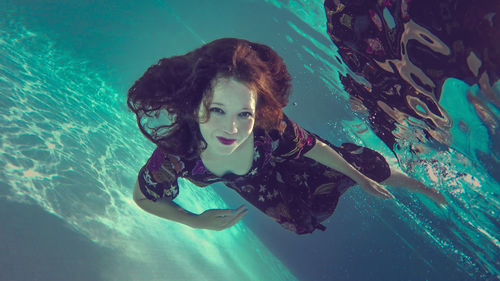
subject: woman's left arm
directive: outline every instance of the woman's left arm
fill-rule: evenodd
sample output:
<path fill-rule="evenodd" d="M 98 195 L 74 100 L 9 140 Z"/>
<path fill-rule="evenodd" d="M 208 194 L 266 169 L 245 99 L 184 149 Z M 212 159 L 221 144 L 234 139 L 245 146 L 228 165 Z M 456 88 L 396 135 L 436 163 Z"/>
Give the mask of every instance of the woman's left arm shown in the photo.
<path fill-rule="evenodd" d="M 364 175 L 347 162 L 342 156 L 329 146 L 317 139 L 313 148 L 303 155 L 314 160 L 349 177 L 357 183 L 364 191 L 381 198 L 386 199 L 394 199 L 394 196 L 384 187 L 375 181 Z"/>

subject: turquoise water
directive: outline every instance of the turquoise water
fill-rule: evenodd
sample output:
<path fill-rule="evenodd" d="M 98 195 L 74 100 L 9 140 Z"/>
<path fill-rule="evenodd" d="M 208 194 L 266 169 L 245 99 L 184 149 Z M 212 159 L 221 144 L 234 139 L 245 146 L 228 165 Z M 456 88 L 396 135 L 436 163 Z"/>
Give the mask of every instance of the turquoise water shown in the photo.
<path fill-rule="evenodd" d="M 497 155 L 485 125 L 466 98 L 467 91 L 477 92 L 476 88 L 453 78 L 446 82 L 440 103 L 453 120 L 453 142 L 449 148 L 429 150 L 416 160 L 403 144 L 394 155 L 371 131 L 363 116 L 352 114 L 337 73 L 350 72 L 335 59 L 336 49 L 327 36 L 322 1 L 240 1 L 184 3 L 180 1 L 114 1 L 56 3 L 49 1 L 8 1 L 0 3 L 0 150 L 0 280 L 497 280 L 500 275 L 498 256 L 500 246 L 498 176 L 485 165 L 481 153 Z M 235 227 L 223 232 L 195 230 L 159 219 L 143 212 L 132 202 L 131 193 L 138 171 L 155 148 L 138 131 L 134 117 L 125 107 L 125 92 L 145 69 L 160 58 L 183 53 L 219 37 L 239 37 L 268 44 L 283 56 L 294 79 L 294 94 L 286 113 L 301 125 L 336 144 L 348 141 L 368 146 L 385 154 L 389 162 L 444 193 L 451 206 L 441 210 L 426 198 L 395 190 L 396 201 L 379 201 L 354 187 L 342 198 L 336 212 L 327 223 L 327 231 L 299 237 L 287 232 L 254 209 Z M 183 180 L 178 202 L 191 211 L 239 206 L 243 201 L 220 185 L 201 191 Z M 418 129 L 408 125 L 405 134 L 418 136 Z M 416 136 L 405 145 L 420 144 Z"/>

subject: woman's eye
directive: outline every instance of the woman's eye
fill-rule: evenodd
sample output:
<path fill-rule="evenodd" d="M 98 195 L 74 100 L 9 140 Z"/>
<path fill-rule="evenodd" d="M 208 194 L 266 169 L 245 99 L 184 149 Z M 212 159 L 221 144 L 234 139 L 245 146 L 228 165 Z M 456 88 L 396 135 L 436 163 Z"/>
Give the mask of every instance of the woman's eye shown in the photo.
<path fill-rule="evenodd" d="M 242 115 L 240 116 L 247 118 L 252 116 L 252 113 L 250 112 L 243 112 L 239 114 Z"/>
<path fill-rule="evenodd" d="M 215 108 L 210 108 L 210 112 L 220 113 L 221 114 L 225 112 L 222 110 L 222 109 L 214 107 Z"/>

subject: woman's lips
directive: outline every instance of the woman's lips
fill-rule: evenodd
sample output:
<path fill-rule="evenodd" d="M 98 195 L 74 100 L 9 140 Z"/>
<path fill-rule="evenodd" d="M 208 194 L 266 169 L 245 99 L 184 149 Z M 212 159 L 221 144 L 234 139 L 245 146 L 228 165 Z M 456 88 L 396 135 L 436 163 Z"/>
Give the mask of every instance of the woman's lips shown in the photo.
<path fill-rule="evenodd" d="M 229 145 L 235 142 L 237 140 L 233 139 L 228 139 L 221 137 L 217 137 L 217 138 L 221 143 L 225 145 Z"/>

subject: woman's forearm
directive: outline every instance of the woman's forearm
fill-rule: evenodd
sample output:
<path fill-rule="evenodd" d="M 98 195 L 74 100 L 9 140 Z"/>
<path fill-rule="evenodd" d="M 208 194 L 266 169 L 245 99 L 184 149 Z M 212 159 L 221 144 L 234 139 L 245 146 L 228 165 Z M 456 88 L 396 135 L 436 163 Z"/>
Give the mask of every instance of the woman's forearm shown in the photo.
<path fill-rule="evenodd" d="M 197 221 L 198 215 L 190 212 L 186 210 L 171 200 L 163 198 L 156 201 L 152 201 L 144 197 L 140 191 L 137 182 L 134 191 L 134 200 L 139 207 L 144 210 L 150 213 L 168 220 L 175 221 L 194 228 L 197 228 Z"/>
<path fill-rule="evenodd" d="M 317 139 L 315 146 L 309 151 L 303 155 L 314 160 L 349 177 L 356 182 L 359 183 L 359 182 L 367 179 L 367 177 L 361 173 L 345 160 L 342 156 L 329 146 L 318 140 Z"/>
<path fill-rule="evenodd" d="M 171 200 L 167 199 L 160 199 L 155 202 L 147 199 L 144 199 L 137 202 L 138 206 L 144 210 L 150 213 L 163 218 L 173 221 L 181 223 L 194 228 L 197 228 L 196 220 L 198 215 L 189 212 L 181 207 Z"/>

